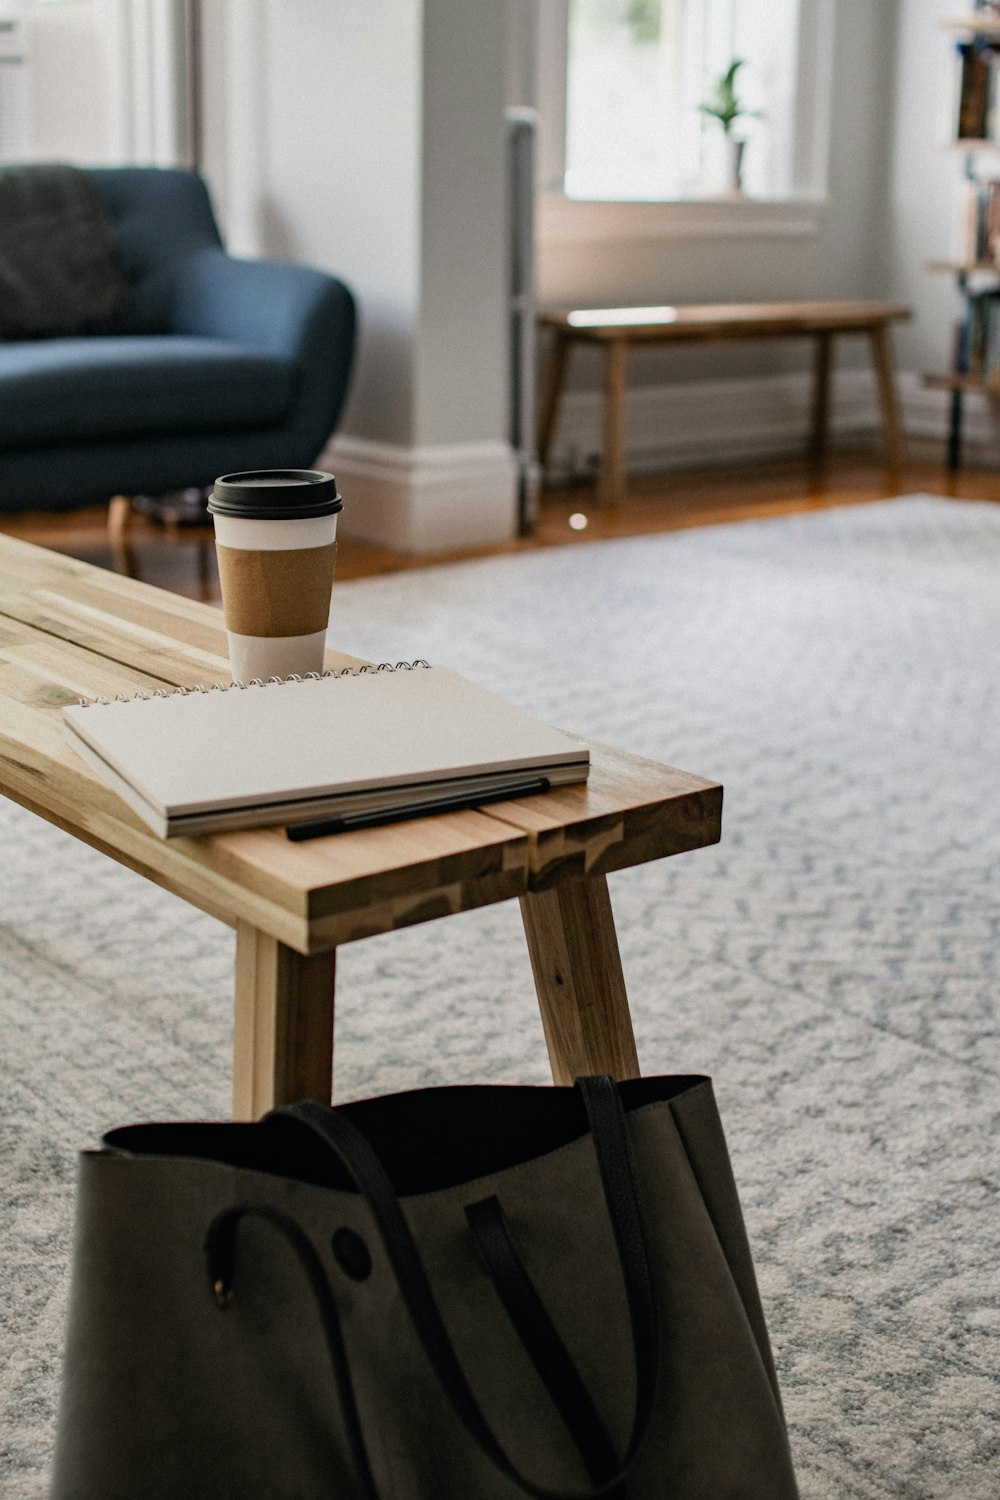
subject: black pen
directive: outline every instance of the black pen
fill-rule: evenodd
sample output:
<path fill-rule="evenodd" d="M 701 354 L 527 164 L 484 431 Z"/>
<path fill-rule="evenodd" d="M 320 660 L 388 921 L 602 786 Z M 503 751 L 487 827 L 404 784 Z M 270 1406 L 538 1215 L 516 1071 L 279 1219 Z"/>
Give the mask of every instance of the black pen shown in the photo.
<path fill-rule="evenodd" d="M 458 793 L 447 797 L 367 811 L 350 813 L 287 827 L 286 834 L 291 841 L 302 841 L 337 833 L 356 830 L 439 813 L 474 808 L 489 803 L 510 800 L 527 795 L 550 790 L 550 780 L 545 777 L 539 777 L 493 791 L 472 793 Z"/>

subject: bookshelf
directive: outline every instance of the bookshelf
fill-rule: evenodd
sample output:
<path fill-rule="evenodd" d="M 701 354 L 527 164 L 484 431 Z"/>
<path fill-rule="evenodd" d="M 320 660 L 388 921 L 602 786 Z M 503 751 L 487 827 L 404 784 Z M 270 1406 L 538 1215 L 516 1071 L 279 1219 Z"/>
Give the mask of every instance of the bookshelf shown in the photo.
<path fill-rule="evenodd" d="M 940 23 L 953 41 L 954 90 L 948 118 L 948 148 L 962 157 L 964 197 L 956 221 L 952 258 L 929 262 L 928 271 L 952 276 L 961 299 L 961 311 L 955 325 L 949 370 L 924 376 L 925 386 L 950 392 L 948 464 L 952 470 L 960 466 L 964 398 L 972 393 L 1000 400 L 1000 91 L 1000 4 L 981 3 Z"/>

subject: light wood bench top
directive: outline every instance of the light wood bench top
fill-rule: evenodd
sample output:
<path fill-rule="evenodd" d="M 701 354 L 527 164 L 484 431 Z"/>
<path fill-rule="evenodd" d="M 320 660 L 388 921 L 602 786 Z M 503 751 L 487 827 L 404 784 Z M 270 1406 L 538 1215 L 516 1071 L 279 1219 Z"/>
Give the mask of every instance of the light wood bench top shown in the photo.
<path fill-rule="evenodd" d="M 723 338 L 792 336 L 828 332 L 865 332 L 911 315 L 907 306 L 883 301 L 825 301 L 719 304 L 682 304 L 675 306 L 545 310 L 538 314 L 539 322 L 573 339 L 604 341 L 616 339 L 662 341 Z"/>
<path fill-rule="evenodd" d="M 592 876 L 713 843 L 720 835 L 722 789 L 715 782 L 595 745 L 590 783 L 476 811 L 459 812 L 302 843 L 290 842 L 279 827 L 202 837 L 161 840 L 77 757 L 64 737 L 60 709 L 78 698 L 229 679 L 225 634 L 220 611 L 11 538 L 0 536 L 0 791 L 229 924 L 249 923 L 301 954 L 318 953 L 350 940 L 554 886 L 569 877 Z M 329 652 L 328 665 L 347 666 L 357 659 Z"/>

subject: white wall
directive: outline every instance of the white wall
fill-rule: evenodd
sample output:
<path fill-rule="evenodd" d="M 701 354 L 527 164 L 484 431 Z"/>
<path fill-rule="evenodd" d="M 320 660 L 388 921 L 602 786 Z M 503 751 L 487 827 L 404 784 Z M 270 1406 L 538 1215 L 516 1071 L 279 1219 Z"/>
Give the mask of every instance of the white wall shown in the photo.
<path fill-rule="evenodd" d="M 831 297 L 888 296 L 892 288 L 886 246 L 886 172 L 891 122 L 886 106 L 893 67 L 897 0 L 836 0 L 834 32 L 828 198 L 814 232 L 803 232 L 799 224 L 785 235 L 773 227 L 757 235 L 732 226 L 734 215 L 723 215 L 726 232 L 693 235 L 623 235 L 619 242 L 570 243 L 542 241 L 539 248 L 539 299 L 542 304 L 606 306 L 627 303 L 761 301 Z M 649 352 L 634 379 L 652 382 L 801 367 L 804 355 L 778 345 L 759 344 L 750 346 Z M 578 378 L 589 385 L 599 377 L 596 360 L 589 374 Z"/>
<path fill-rule="evenodd" d="M 504 119 L 505 97 L 503 65 L 506 44 L 503 6 L 483 0 L 430 0 L 425 4 L 423 141 L 422 146 L 423 207 L 421 233 L 422 292 L 418 352 L 417 441 L 425 445 L 500 439 L 507 431 L 507 372 L 502 350 L 506 342 L 508 289 Z"/>
<path fill-rule="evenodd" d="M 232 180 L 249 154 L 252 158 L 259 215 L 256 251 L 309 263 L 337 273 L 355 290 L 361 309 L 361 336 L 356 375 L 342 424 L 345 433 L 386 443 L 428 445 L 499 439 L 506 421 L 503 372 L 492 351 L 504 334 L 505 296 L 503 197 L 503 76 L 494 63 L 505 47 L 502 8 L 451 0 L 385 0 L 360 10 L 356 0 L 229 0 L 229 40 L 209 25 L 206 67 L 223 72 L 230 116 L 241 86 L 239 70 L 227 65 L 242 26 L 255 30 L 251 107 L 243 111 L 239 141 L 221 144 L 225 120 L 209 118 L 209 170 L 224 219 L 239 214 Z"/>
<path fill-rule="evenodd" d="M 356 290 L 363 314 L 356 376 L 343 426 L 354 435 L 405 444 L 414 441 L 417 421 L 411 334 L 420 310 L 421 15 L 413 0 L 383 0 L 365 8 L 361 25 L 356 0 L 264 0 L 259 51 L 263 65 L 254 109 L 261 138 L 259 194 L 262 216 L 262 251 L 334 271 Z"/>
<path fill-rule="evenodd" d="M 507 538 L 515 528 L 516 476 L 507 436 L 507 378 L 504 105 L 505 20 L 502 6 L 486 0 L 383 0 L 371 6 L 343 0 L 214 0 L 206 7 L 205 70 L 220 89 L 206 112 L 206 165 L 231 247 L 301 261 L 338 274 L 352 289 L 359 304 L 360 330 L 356 372 L 335 441 L 325 457 L 357 501 L 344 527 L 406 551 Z"/>
<path fill-rule="evenodd" d="M 950 119 L 955 77 L 954 39 L 941 29 L 941 21 L 964 11 L 949 0 L 903 0 L 899 10 L 894 83 L 893 136 L 888 173 L 889 229 L 887 251 L 894 294 L 914 307 L 915 319 L 900 335 L 899 342 L 902 363 L 913 370 L 944 370 L 950 352 L 950 325 L 959 307 L 949 277 L 928 272 L 926 261 L 952 257 L 952 217 L 963 169 L 962 155 L 948 149 L 949 135 L 954 133 L 954 121 Z"/>

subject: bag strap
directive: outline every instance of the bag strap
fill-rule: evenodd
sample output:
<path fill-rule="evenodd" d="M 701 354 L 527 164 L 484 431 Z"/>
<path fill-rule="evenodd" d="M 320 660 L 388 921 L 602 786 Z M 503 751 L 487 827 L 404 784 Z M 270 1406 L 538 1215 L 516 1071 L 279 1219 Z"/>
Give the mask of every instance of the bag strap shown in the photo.
<path fill-rule="evenodd" d="M 648 1428 L 657 1392 L 659 1365 L 659 1324 L 653 1268 L 642 1215 L 636 1166 L 624 1110 L 616 1083 L 609 1075 L 578 1079 L 577 1086 L 583 1095 L 602 1180 L 608 1215 L 614 1232 L 629 1309 L 635 1366 L 636 1408 L 628 1453 L 634 1457 Z"/>
<path fill-rule="evenodd" d="M 343 1113 L 310 1100 L 281 1108 L 272 1113 L 294 1119 L 322 1138 L 344 1165 L 371 1210 L 391 1268 L 419 1340 L 451 1408 L 479 1448 L 500 1472 L 534 1500 L 604 1500 L 621 1487 L 646 1435 L 655 1399 L 658 1365 L 656 1301 L 637 1190 L 637 1180 L 623 1107 L 614 1080 L 605 1076 L 577 1080 L 587 1114 L 629 1306 L 635 1367 L 636 1399 L 634 1420 L 627 1451 L 614 1473 L 587 1491 L 558 1491 L 533 1483 L 514 1466 L 490 1427 L 470 1387 L 450 1341 L 399 1200 L 383 1166 L 367 1139 Z"/>
<path fill-rule="evenodd" d="M 586 1468 L 592 1484 L 599 1485 L 618 1473 L 618 1459 L 600 1416 L 523 1263 L 496 1195 L 465 1207 L 466 1218 L 481 1259 L 512 1324 Z"/>
<path fill-rule="evenodd" d="M 235 1274 L 236 1240 L 240 1223 L 249 1218 L 260 1219 L 279 1233 L 293 1250 L 307 1278 L 318 1311 L 334 1373 L 345 1430 L 356 1474 L 361 1480 L 362 1492 L 358 1500 L 379 1500 L 363 1434 L 338 1311 L 324 1268 L 310 1239 L 290 1215 L 270 1205 L 256 1204 L 229 1208 L 220 1212 L 211 1223 L 205 1241 L 206 1268 L 217 1306 L 224 1312 L 236 1298 Z"/>

